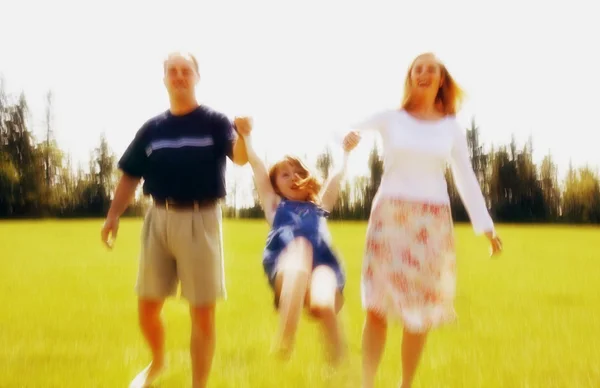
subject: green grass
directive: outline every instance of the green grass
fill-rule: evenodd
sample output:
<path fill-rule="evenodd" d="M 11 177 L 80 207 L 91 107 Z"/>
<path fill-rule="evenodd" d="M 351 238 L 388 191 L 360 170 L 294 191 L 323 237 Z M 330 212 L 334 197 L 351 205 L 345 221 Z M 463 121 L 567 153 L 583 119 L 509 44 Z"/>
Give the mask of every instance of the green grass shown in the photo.
<path fill-rule="evenodd" d="M 468 224 L 457 226 L 458 252 L 458 295 L 456 304 L 459 320 L 453 325 L 435 331 L 430 335 L 415 387 L 600 387 L 600 256 L 598 252 L 600 229 L 579 227 L 503 226 L 499 228 L 506 247 L 502 258 L 489 260 L 487 242 L 474 236 Z M 102 220 L 70 221 L 0 222 L 0 387 L 126 387 L 131 378 L 148 362 L 148 355 L 137 326 L 134 288 L 141 220 L 123 220 L 115 250 L 109 253 L 100 243 L 99 232 Z M 332 234 L 348 271 L 347 302 L 341 313 L 350 346 L 349 358 L 338 373 L 332 375 L 323 363 L 318 326 L 307 317 L 301 322 L 296 353 L 289 364 L 281 364 L 270 358 L 268 352 L 277 323 L 270 292 L 262 272 L 261 255 L 267 229 L 263 221 L 228 221 L 224 224 L 228 299 L 218 306 L 218 341 L 210 387 L 360 387 L 360 338 L 364 314 L 360 304 L 360 271 L 366 223 L 332 223 Z M 173 299 L 166 304 L 167 343 L 170 368 L 158 387 L 190 387 L 188 308 L 182 300 Z M 390 326 L 386 351 L 379 372 L 379 387 L 395 387 L 400 377 L 401 327 Z"/>

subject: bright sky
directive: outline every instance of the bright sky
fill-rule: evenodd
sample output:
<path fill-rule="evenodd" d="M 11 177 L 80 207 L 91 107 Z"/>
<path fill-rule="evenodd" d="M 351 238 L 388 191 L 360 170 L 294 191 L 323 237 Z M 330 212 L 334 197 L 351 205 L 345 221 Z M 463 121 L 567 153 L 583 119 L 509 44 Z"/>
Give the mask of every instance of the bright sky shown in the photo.
<path fill-rule="evenodd" d="M 600 166 L 598 109 L 600 84 L 600 53 L 597 42 L 600 32 L 593 0 L 543 1 L 376 1 L 200 1 L 125 1 L 105 0 L 101 2 L 0 0 L 2 14 L 0 56 L 0 70 L 10 92 L 25 91 L 32 110 L 36 133 L 41 134 L 44 115 L 44 94 L 51 88 L 55 95 L 55 130 L 59 145 L 85 166 L 103 130 L 113 150 L 120 156 L 143 121 L 167 108 L 167 96 L 162 81 L 162 57 L 168 51 L 181 48 L 193 51 L 200 61 L 201 81 L 197 91 L 200 101 L 233 116 L 247 113 L 255 118 L 254 140 L 259 151 L 272 159 L 287 151 L 312 156 L 334 141 L 334 131 L 344 132 L 349 124 L 379 110 L 398 106 L 407 67 L 416 54 L 434 50 L 471 97 L 461 116 L 466 126 L 475 114 L 485 143 L 508 143 L 513 132 L 521 146 L 532 134 L 537 162 L 550 150 L 564 173 L 570 159 L 574 164 Z M 353 173 L 366 172 L 368 153 L 374 138 L 367 137 L 350 160 Z M 231 174 L 248 177 L 249 167 Z"/>

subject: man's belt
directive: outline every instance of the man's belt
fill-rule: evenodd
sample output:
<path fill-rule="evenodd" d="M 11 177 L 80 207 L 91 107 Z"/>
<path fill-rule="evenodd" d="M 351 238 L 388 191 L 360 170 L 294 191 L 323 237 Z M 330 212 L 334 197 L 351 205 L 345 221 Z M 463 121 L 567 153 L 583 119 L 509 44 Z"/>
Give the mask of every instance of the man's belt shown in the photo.
<path fill-rule="evenodd" d="M 212 206 L 216 204 L 218 200 L 214 199 L 192 200 L 181 201 L 170 199 L 161 199 L 153 198 L 154 206 L 168 210 L 197 210 L 203 208 Z"/>

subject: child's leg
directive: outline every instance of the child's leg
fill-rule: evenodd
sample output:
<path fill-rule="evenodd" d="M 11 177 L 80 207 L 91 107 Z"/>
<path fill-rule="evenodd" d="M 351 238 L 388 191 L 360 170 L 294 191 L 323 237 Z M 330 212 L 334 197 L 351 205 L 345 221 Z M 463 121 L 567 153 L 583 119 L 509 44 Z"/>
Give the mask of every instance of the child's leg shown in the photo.
<path fill-rule="evenodd" d="M 275 292 L 278 293 L 280 323 L 279 332 L 277 337 L 276 350 L 282 357 L 287 358 L 291 353 L 296 333 L 309 283 L 309 279 L 312 266 L 312 255 L 313 257 L 312 245 L 305 238 L 295 238 L 280 255 L 275 284 Z"/>
<path fill-rule="evenodd" d="M 343 334 L 340 323 L 337 317 L 337 313 L 341 308 L 343 301 L 342 295 L 338 288 L 338 284 L 335 272 L 330 267 L 323 265 L 319 265 L 314 269 L 311 280 L 310 289 L 310 310 L 313 315 L 320 319 L 323 325 L 324 332 L 329 348 L 330 359 L 333 364 L 337 364 L 343 356 L 345 348 Z"/>

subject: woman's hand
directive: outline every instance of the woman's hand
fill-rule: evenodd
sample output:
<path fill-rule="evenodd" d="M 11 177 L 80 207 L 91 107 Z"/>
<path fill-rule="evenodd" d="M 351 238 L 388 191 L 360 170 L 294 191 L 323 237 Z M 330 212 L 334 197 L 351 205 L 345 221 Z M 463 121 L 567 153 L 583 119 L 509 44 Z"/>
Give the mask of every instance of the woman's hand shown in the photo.
<path fill-rule="evenodd" d="M 499 254 L 503 249 L 502 242 L 500 238 L 495 233 L 490 231 L 485 233 L 486 236 L 490 242 L 491 246 L 491 252 L 490 256 L 493 256 Z"/>

